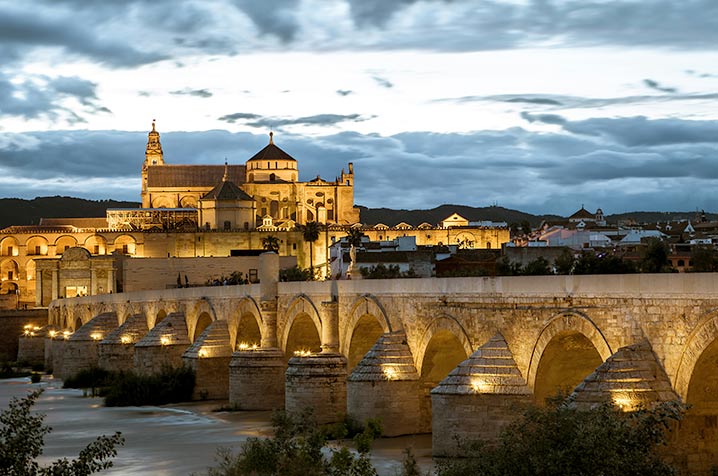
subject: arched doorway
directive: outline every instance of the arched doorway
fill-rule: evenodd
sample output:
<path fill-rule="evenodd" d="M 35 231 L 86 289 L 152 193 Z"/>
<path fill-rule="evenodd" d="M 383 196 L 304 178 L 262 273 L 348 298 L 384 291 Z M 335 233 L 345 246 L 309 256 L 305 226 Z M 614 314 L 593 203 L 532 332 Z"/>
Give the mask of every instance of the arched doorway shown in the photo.
<path fill-rule="evenodd" d="M 543 405 L 547 399 L 560 394 L 568 394 L 582 381 L 596 369 L 603 361 L 598 351 L 590 340 L 582 334 L 576 331 L 566 331 L 558 333 L 551 339 L 541 355 L 536 373 L 534 388 L 534 396 L 536 404 Z"/>

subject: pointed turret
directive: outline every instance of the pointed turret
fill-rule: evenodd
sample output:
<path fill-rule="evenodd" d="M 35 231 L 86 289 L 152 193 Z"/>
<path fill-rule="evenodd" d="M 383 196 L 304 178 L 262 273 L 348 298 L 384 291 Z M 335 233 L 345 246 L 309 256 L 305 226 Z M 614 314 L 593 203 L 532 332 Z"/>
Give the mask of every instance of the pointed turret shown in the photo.
<path fill-rule="evenodd" d="M 152 129 L 148 135 L 148 140 L 146 148 L 146 158 L 144 166 L 159 165 L 164 165 L 162 146 L 161 148 L 160 135 L 156 130 L 156 123 L 153 118 L 152 125 Z"/>

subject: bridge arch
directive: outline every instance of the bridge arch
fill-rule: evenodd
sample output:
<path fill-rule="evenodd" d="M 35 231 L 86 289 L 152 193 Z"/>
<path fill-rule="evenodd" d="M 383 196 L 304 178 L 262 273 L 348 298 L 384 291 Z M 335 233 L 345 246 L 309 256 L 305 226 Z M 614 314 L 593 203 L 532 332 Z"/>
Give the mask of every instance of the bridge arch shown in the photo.
<path fill-rule="evenodd" d="M 677 371 L 674 384 L 674 388 L 677 394 L 682 398 L 684 402 L 688 399 L 689 388 L 696 366 L 706 350 L 715 342 L 718 340 L 718 310 L 714 310 L 697 325 L 687 338 L 687 342 L 683 349 Z"/>
<path fill-rule="evenodd" d="M 255 344 L 260 345 L 265 332 L 264 327 L 264 322 L 260 307 L 254 298 L 245 294 L 237 304 L 236 308 L 230 315 L 228 321 L 228 328 L 230 336 L 230 344 L 235 351 L 241 343 L 245 343 L 251 345 Z"/>
<path fill-rule="evenodd" d="M 351 307 L 343 327 L 342 337 L 340 337 L 340 352 L 348 358 L 348 370 L 350 371 L 374 344 L 381 335 L 393 331 L 391 323 L 383 306 L 375 296 L 368 294 L 364 294 L 355 300 Z"/>
<path fill-rule="evenodd" d="M 195 342 L 196 340 L 201 334 L 213 321 L 217 320 L 217 315 L 213 306 L 206 298 L 202 298 L 194 305 L 191 312 L 186 314 L 185 317 L 187 325 L 188 335 L 191 342 Z"/>
<path fill-rule="evenodd" d="M 322 324 L 320 314 L 317 308 L 310 298 L 304 294 L 298 294 L 293 298 L 288 307 L 286 314 L 287 318 L 282 332 L 281 347 L 287 356 L 296 349 L 289 348 L 298 340 L 306 341 L 307 344 L 316 345 L 315 339 L 321 346 Z M 312 323 L 316 334 L 316 336 L 313 335 L 311 327 Z"/>
<path fill-rule="evenodd" d="M 459 321 L 454 317 L 447 314 L 444 314 L 431 321 L 424 331 L 417 344 L 415 349 L 411 349 L 414 356 L 415 365 L 420 376 L 423 371 L 423 366 L 427 349 L 433 338 L 441 334 L 451 334 L 458 340 L 465 354 L 464 359 L 473 353 L 473 347 L 469 335 Z"/>
<path fill-rule="evenodd" d="M 585 314 L 573 310 L 560 313 L 550 318 L 539 334 L 532 352 L 527 373 L 527 384 L 536 393 L 536 385 L 539 368 L 543 358 L 553 352 L 556 344 L 565 341 L 569 347 L 573 346 L 578 348 L 583 347 L 588 360 L 596 364 L 593 369 L 611 356 L 613 352 L 604 335 L 592 320 Z"/>

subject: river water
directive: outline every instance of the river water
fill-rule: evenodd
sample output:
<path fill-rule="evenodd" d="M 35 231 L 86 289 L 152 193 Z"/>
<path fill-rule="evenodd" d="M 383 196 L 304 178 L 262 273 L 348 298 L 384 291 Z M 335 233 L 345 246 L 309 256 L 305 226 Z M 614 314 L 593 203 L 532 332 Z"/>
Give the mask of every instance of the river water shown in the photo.
<path fill-rule="evenodd" d="M 44 453 L 40 461 L 46 463 L 64 457 L 75 458 L 81 449 L 101 434 L 110 435 L 119 430 L 125 438 L 125 445 L 119 448 L 118 456 L 113 459 L 114 467 L 99 474 L 131 476 L 147 475 L 160 476 L 185 476 L 195 473 L 203 473 L 213 463 L 217 448 L 226 447 L 236 451 L 241 443 L 251 436 L 271 436 L 270 412 L 215 412 L 222 402 L 202 402 L 161 406 L 108 408 L 103 406 L 102 399 L 84 397 L 81 390 L 62 389 L 62 381 L 45 377 L 41 383 L 31 384 L 28 379 L 0 380 L 0 408 L 5 409 L 12 396 L 22 397 L 39 386 L 45 390 L 34 409 L 47 415 L 45 421 L 53 430 L 46 436 Z M 431 467 L 431 438 L 429 434 L 405 437 L 378 439 L 373 446 L 372 461 L 382 476 L 398 475 L 404 448 L 412 447 L 423 469 Z"/>

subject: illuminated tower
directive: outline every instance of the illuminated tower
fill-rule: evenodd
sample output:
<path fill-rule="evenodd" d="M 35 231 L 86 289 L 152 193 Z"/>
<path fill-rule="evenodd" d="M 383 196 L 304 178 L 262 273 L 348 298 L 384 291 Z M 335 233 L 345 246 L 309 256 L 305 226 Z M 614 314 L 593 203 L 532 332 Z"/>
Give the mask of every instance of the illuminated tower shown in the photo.
<path fill-rule="evenodd" d="M 148 166 L 164 165 L 163 154 L 160 139 L 160 134 L 156 130 L 155 120 L 153 118 L 152 125 L 152 129 L 148 135 L 148 141 L 146 146 L 145 159 L 142 170 L 142 208 L 150 208 L 149 198 L 147 193 L 148 177 Z"/>

